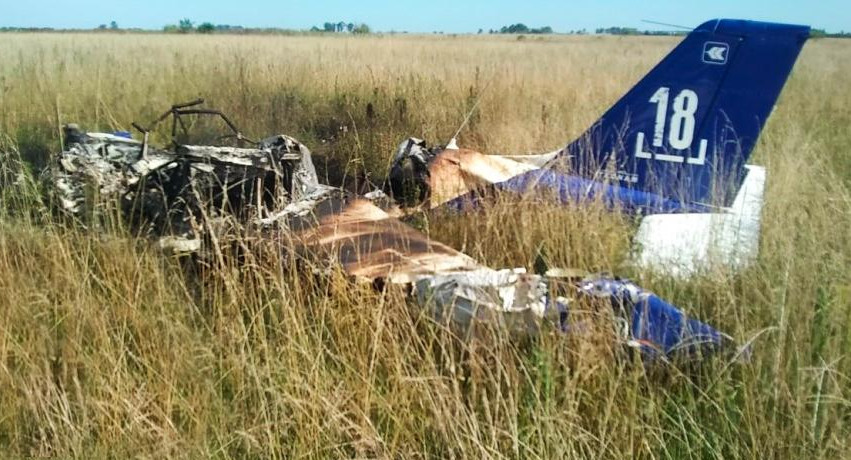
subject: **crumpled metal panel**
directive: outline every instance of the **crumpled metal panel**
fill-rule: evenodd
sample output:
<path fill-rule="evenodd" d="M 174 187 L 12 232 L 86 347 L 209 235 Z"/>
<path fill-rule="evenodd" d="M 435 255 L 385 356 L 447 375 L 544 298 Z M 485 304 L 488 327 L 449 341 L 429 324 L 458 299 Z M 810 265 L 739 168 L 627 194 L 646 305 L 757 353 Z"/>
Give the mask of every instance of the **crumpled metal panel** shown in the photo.
<path fill-rule="evenodd" d="M 684 356 L 697 356 L 706 355 L 719 351 L 724 347 L 732 344 L 732 339 L 709 325 L 687 315 L 679 308 L 629 281 L 607 277 L 594 277 L 581 282 L 578 287 L 579 296 L 609 300 L 614 311 L 627 321 L 627 330 L 623 331 L 628 345 L 640 349 L 643 355 L 650 358 Z"/>
<path fill-rule="evenodd" d="M 431 208 L 437 207 L 455 198 L 539 168 L 536 163 L 543 158 L 552 158 L 552 153 L 541 156 L 531 156 L 525 161 L 498 155 L 486 155 L 473 150 L 457 148 L 454 144 L 446 148 L 437 147 L 429 148 L 426 142 L 417 138 L 410 138 L 401 143 L 395 154 L 388 178 L 391 193 L 397 201 L 406 206 L 414 206 L 425 203 Z"/>
<path fill-rule="evenodd" d="M 430 166 L 429 188 L 431 192 L 429 203 L 430 207 L 437 207 L 457 197 L 493 184 L 502 182 L 525 172 L 536 169 L 536 167 L 495 155 L 485 155 L 472 150 L 462 149 L 444 150 L 434 158 Z"/>
<path fill-rule="evenodd" d="M 526 273 L 524 269 L 514 269 L 494 270 L 487 267 L 466 272 L 453 272 L 419 277 L 414 284 L 414 291 L 419 304 L 429 309 L 436 320 L 440 322 L 449 322 L 465 330 L 477 323 L 498 324 L 514 332 L 535 334 L 544 320 L 558 321 L 560 311 L 566 310 L 568 301 L 562 297 L 551 298 L 546 278 L 541 276 Z"/>
<path fill-rule="evenodd" d="M 434 240 L 389 215 L 366 199 L 356 199 L 336 209 L 331 208 L 327 214 L 318 216 L 318 225 L 297 235 L 307 248 L 327 254 L 339 262 L 347 273 L 361 280 L 370 281 L 381 279 L 393 283 L 411 283 L 425 275 L 433 276 L 442 273 L 476 270 L 484 268 L 469 256 Z"/>
<path fill-rule="evenodd" d="M 284 155 L 296 155 L 294 169 L 291 180 L 290 193 L 291 201 L 296 202 L 315 192 L 320 185 L 318 178 L 309 149 L 303 144 L 291 137 L 286 135 L 277 135 L 261 140 L 258 146 L 260 149 L 278 152 L 282 159 Z"/>

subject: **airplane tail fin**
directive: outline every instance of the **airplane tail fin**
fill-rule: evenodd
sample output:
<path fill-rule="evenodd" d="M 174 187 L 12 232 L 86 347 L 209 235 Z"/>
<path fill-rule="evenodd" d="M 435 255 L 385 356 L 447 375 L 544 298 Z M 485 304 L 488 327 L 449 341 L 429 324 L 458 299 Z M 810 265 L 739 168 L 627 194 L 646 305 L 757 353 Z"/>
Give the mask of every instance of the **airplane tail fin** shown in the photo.
<path fill-rule="evenodd" d="M 565 148 L 560 158 L 568 160 L 572 172 L 593 180 L 607 181 L 616 186 L 634 189 L 687 203 L 729 206 L 746 173 L 744 166 L 809 33 L 809 26 L 804 26 L 721 19 L 706 22 L 695 29 L 583 135 Z"/>

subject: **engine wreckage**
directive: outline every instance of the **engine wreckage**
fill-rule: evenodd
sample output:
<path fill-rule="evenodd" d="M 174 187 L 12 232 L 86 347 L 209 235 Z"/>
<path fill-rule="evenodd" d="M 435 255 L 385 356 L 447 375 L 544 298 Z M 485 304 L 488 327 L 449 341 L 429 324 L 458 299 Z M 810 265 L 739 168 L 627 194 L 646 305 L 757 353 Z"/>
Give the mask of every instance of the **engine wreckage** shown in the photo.
<path fill-rule="evenodd" d="M 143 140 L 132 139 L 129 133 L 91 133 L 69 124 L 64 129 L 64 149 L 45 174 L 60 208 L 85 224 L 101 203 L 117 203 L 123 215 L 157 241 L 162 248 L 181 253 L 203 251 L 204 235 L 228 218 L 261 231 L 286 231 L 303 249 L 330 254 L 350 276 L 359 281 L 409 285 L 412 299 L 436 317 L 466 329 L 481 321 L 505 325 L 514 330 L 535 333 L 544 321 L 567 333 L 582 329 L 571 321 L 571 306 L 589 299 L 609 305 L 623 345 L 639 349 L 643 356 L 654 358 L 694 357 L 731 348 L 732 340 L 710 326 L 688 316 L 672 304 L 626 280 L 602 276 L 569 277 L 532 275 L 523 269 L 493 269 L 405 224 L 391 208 L 392 197 L 398 197 L 401 205 L 441 204 L 476 187 L 474 170 L 490 182 L 516 171 L 505 168 L 534 168 L 533 163 L 546 161 L 548 155 L 509 160 L 454 147 L 428 149 L 424 142 L 414 138 L 404 141 L 396 154 L 385 193 L 377 191 L 361 197 L 319 182 L 307 147 L 287 135 L 277 135 L 255 142 L 248 139 L 219 111 L 198 108 L 201 100 L 174 106 L 149 127 L 134 124 Z M 250 148 L 194 145 L 177 142 L 177 130 L 186 128 L 183 118 L 190 115 L 219 115 L 233 132 L 228 136 L 240 144 L 253 144 Z M 148 141 L 154 125 L 172 117 L 172 146 L 155 149 Z"/>

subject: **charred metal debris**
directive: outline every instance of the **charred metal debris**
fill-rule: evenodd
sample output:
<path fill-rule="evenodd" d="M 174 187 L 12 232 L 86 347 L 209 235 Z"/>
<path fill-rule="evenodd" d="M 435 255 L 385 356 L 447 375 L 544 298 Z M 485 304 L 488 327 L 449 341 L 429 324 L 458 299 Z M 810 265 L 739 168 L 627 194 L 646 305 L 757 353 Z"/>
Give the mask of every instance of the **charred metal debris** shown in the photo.
<path fill-rule="evenodd" d="M 480 322 L 501 324 L 521 333 L 535 334 L 545 322 L 562 331 L 580 335 L 587 327 L 570 317 L 572 308 L 590 300 L 610 305 L 607 315 L 621 343 L 652 359 L 693 358 L 735 348 L 732 339 L 703 322 L 688 317 L 682 310 L 628 281 L 602 276 L 531 275 L 523 269 L 493 269 L 446 245 L 433 240 L 396 218 L 398 205 L 435 207 L 476 187 L 545 163 L 553 154 L 510 159 L 457 148 L 453 143 L 445 148 L 431 148 L 421 139 L 411 138 L 399 144 L 385 188 L 359 197 L 319 182 L 308 148 L 290 136 L 276 135 L 255 142 L 244 135 L 221 111 L 199 107 L 204 100 L 175 105 L 147 126 L 133 124 L 142 140 L 133 139 L 129 132 L 91 133 L 71 124 L 64 127 L 64 148 L 44 175 L 61 210 L 86 225 L 105 203 L 111 203 L 141 233 L 154 237 L 162 248 L 179 253 L 201 252 L 206 234 L 229 223 L 286 233 L 305 250 L 326 253 L 357 281 L 409 285 L 412 299 L 435 317 L 466 329 Z M 178 141 L 188 135 L 187 116 L 220 117 L 231 132 L 219 138 L 237 146 L 198 145 Z M 158 125 L 171 119 L 171 143 L 165 148 L 152 147 L 149 138 Z"/>
<path fill-rule="evenodd" d="M 141 141 L 132 138 L 128 132 L 106 133 L 86 133 L 73 123 L 64 127 L 64 149 L 47 173 L 48 181 L 61 209 L 85 223 L 98 208 L 95 203 L 117 203 L 120 210 L 134 225 L 143 226 L 142 233 L 158 237 L 161 245 L 181 252 L 199 250 L 202 235 L 210 225 L 227 218 L 245 222 L 250 216 L 262 218 L 275 211 L 289 211 L 297 215 L 311 201 L 332 193 L 333 189 L 319 184 L 308 148 L 287 135 L 272 136 L 256 142 L 248 138 L 220 111 L 197 108 L 203 101 L 199 100 L 190 103 L 175 105 L 147 127 L 132 124 L 142 135 Z M 219 139 L 234 139 L 238 146 L 195 145 L 177 142 L 178 127 L 186 134 L 188 129 L 184 118 L 191 115 L 219 116 L 232 132 Z M 155 127 L 170 117 L 172 121 L 171 144 L 167 149 L 150 146 L 149 137 Z"/>

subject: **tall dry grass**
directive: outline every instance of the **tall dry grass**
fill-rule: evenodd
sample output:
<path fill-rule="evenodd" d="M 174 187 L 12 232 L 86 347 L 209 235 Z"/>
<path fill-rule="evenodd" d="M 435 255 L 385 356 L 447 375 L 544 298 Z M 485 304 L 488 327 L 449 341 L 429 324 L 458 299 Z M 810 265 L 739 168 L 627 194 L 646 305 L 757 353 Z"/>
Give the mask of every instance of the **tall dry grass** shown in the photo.
<path fill-rule="evenodd" d="M 419 314 L 397 291 L 380 294 L 352 284 L 338 274 L 315 276 L 269 242 L 250 243 L 240 259 L 225 258 L 216 265 L 187 265 L 159 254 L 121 230 L 93 233 L 52 220 L 29 172 L 59 148 L 58 126 L 72 120 L 91 130 L 126 129 L 133 120 L 146 121 L 172 103 L 201 96 L 228 113 L 252 136 L 283 132 L 298 137 L 329 162 L 329 177 L 347 169 L 382 176 L 393 147 L 408 134 L 445 142 L 478 97 L 482 102 L 459 143 L 486 151 L 514 152 L 551 150 L 578 134 L 677 42 L 666 38 L 556 37 L 520 41 L 506 37 L 271 37 L 0 34 L 0 141 L 4 152 L 0 226 L 0 449 L 6 456 L 107 457 L 273 457 L 834 458 L 849 456 L 851 313 L 851 169 L 848 157 L 851 117 L 848 43 L 827 40 L 808 43 L 756 150 L 755 161 L 768 166 L 769 178 L 759 261 L 744 273 L 711 272 L 686 282 L 634 271 L 625 262 L 631 223 L 616 215 L 589 210 L 496 206 L 483 215 L 446 220 L 431 216 L 419 224 L 434 236 L 494 266 L 533 266 L 541 253 L 549 264 L 624 273 L 742 341 L 754 340 L 751 361 L 740 366 L 718 358 L 692 370 L 646 368 L 621 357 L 604 342 L 546 333 L 531 340 L 509 339 L 496 330 L 490 340 L 463 340 Z"/>

